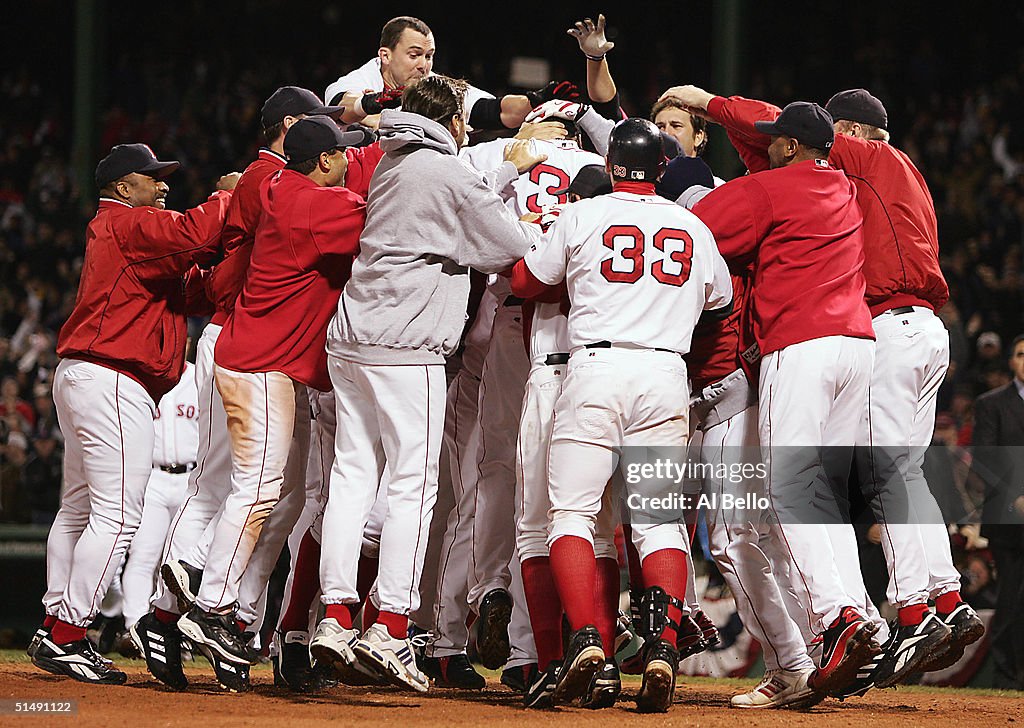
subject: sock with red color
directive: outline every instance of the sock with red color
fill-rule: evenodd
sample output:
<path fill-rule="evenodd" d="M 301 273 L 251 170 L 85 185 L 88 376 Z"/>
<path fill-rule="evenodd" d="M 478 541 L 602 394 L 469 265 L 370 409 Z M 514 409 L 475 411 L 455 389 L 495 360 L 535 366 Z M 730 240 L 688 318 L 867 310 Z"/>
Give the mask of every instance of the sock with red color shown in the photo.
<path fill-rule="evenodd" d="M 365 609 L 363 623 L 367 627 L 375 621 L 377 610 L 372 607 L 367 597 L 377 577 L 379 568 L 379 560 L 377 556 L 372 557 L 360 554 L 357 573 L 357 591 L 360 601 L 350 605 L 352 620 L 356 618 L 361 608 Z M 374 619 L 368 619 L 371 614 Z"/>
<path fill-rule="evenodd" d="M 562 607 L 552 572 L 549 556 L 528 558 L 521 563 L 524 590 L 530 621 L 537 650 L 538 666 L 545 670 L 551 662 L 562 659 L 562 640 L 561 635 Z"/>
<path fill-rule="evenodd" d="M 550 549 L 550 565 L 560 599 L 573 631 L 589 625 L 595 625 L 596 619 L 595 599 L 596 571 L 596 562 L 592 542 L 577 536 L 562 536 L 552 543 Z"/>
<path fill-rule="evenodd" d="M 373 624 L 378 621 L 379 609 L 372 601 L 370 598 L 366 598 L 362 606 L 362 623 L 364 630 Z M 358 604 L 356 608 L 358 613 Z"/>
<path fill-rule="evenodd" d="M 407 615 L 398 614 L 385 610 L 381 610 L 378 615 L 375 622 L 384 625 L 392 638 L 405 640 L 408 636 L 408 619 Z"/>
<path fill-rule="evenodd" d="M 596 626 L 601 636 L 602 642 L 609 657 L 614 649 L 617 617 L 618 617 L 618 602 L 620 583 L 620 574 L 617 560 L 613 558 L 597 558 L 596 582 L 594 592 L 597 600 L 596 619 Z"/>
<path fill-rule="evenodd" d="M 954 611 L 963 601 L 959 590 L 956 590 L 942 594 L 935 599 L 935 607 L 937 612 L 943 615 L 947 615 Z"/>
<path fill-rule="evenodd" d="M 677 549 L 662 549 L 648 555 L 642 562 L 643 579 L 645 588 L 656 586 L 660 587 L 670 596 L 681 602 L 685 601 L 687 573 L 687 563 L 685 551 Z M 671 623 L 679 624 L 683 613 L 679 606 L 670 604 L 667 610 L 668 617 Z M 677 640 L 676 629 L 670 624 L 663 629 L 660 637 L 675 646 Z"/>
<path fill-rule="evenodd" d="M 899 608 L 898 613 L 898 618 L 900 626 L 915 626 L 921 624 L 929 612 L 928 604 L 916 604 Z"/>
<path fill-rule="evenodd" d="M 56 622 L 57 621 L 57 617 L 47 614 L 44 618 L 43 623 L 43 627 L 48 630 L 51 629 Z"/>
<path fill-rule="evenodd" d="M 629 525 L 625 524 L 622 526 L 624 537 L 624 548 L 627 558 L 629 587 L 631 591 L 637 589 L 643 589 L 643 580 L 640 556 L 632 539 L 632 533 Z"/>
<path fill-rule="evenodd" d="M 154 608 L 154 615 L 157 620 L 163 624 L 176 624 L 180 616 L 180 615 L 174 613 L 160 608 Z"/>
<path fill-rule="evenodd" d="M 350 612 L 349 605 L 345 604 L 327 604 L 325 611 L 325 618 L 335 619 L 343 629 L 352 629 L 352 620 Z"/>
<path fill-rule="evenodd" d="M 288 599 L 288 606 L 280 621 L 280 630 L 282 634 L 292 631 L 308 631 L 309 617 L 313 601 L 320 589 L 319 569 L 321 546 L 307 530 L 300 543 L 296 556 L 291 587 Z"/>
<path fill-rule="evenodd" d="M 86 628 L 73 625 L 58 619 L 53 625 L 51 631 L 51 640 L 58 645 L 64 645 L 80 641 L 86 637 Z"/>

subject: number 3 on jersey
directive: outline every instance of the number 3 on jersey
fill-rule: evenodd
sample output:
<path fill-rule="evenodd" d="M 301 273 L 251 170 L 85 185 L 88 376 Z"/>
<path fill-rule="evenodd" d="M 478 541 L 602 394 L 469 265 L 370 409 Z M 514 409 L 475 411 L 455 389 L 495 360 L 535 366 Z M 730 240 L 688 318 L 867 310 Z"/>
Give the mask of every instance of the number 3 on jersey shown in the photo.
<path fill-rule="evenodd" d="M 540 187 L 542 176 L 553 180 L 551 184 L 544 188 L 544 193 L 553 198 L 554 202 L 548 202 L 540 203 L 540 193 L 530 195 L 526 201 L 526 206 L 529 211 L 536 213 L 542 213 L 545 206 L 552 204 L 564 204 L 568 199 L 568 194 L 554 195 L 556 191 L 567 188 L 570 183 L 569 174 L 557 167 L 543 163 L 534 167 L 529 174 L 529 181 Z"/>
<path fill-rule="evenodd" d="M 644 274 L 646 265 L 644 257 L 645 239 L 643 231 L 635 225 L 617 225 L 607 228 L 602 237 L 604 246 L 612 250 L 614 254 L 601 262 L 601 273 L 606 280 L 613 283 L 635 284 Z M 685 230 L 662 228 L 653 237 L 653 247 L 663 253 L 663 257 L 651 266 L 650 273 L 657 281 L 665 285 L 680 286 L 689 278 L 692 263 L 693 243 L 691 236 Z M 629 244 L 617 249 L 616 241 L 624 241 Z"/>

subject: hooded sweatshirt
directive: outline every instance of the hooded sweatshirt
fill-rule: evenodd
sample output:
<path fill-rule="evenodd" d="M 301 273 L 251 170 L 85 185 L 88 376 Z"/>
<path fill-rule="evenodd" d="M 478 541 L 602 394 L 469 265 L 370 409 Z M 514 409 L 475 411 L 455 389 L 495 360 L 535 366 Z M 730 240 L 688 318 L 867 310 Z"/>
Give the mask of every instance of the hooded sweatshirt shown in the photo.
<path fill-rule="evenodd" d="M 495 172 L 490 182 L 458 158 L 458 145 L 445 127 L 420 115 L 388 109 L 382 115 L 379 129 L 381 149 L 385 152 L 370 182 L 366 222 L 359 244 L 359 251 L 328 332 L 327 350 L 332 355 L 363 364 L 440 364 L 456 349 L 464 327 L 470 287 L 469 267 L 488 274 L 510 268 L 539 237 L 539 227 L 516 220 L 492 188 L 500 189 L 519 176 L 513 164 L 505 161 Z"/>

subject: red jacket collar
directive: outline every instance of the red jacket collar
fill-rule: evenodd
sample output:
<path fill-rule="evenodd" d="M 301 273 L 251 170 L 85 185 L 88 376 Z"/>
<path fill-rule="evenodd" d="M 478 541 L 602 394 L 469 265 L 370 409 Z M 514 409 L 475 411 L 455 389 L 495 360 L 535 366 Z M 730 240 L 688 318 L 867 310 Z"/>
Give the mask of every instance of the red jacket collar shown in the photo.
<path fill-rule="evenodd" d="M 132 206 L 122 201 L 107 197 L 101 197 L 99 200 L 99 209 L 110 209 L 120 207 L 124 207 L 129 209 L 133 209 Z"/>
<path fill-rule="evenodd" d="M 625 192 L 643 195 L 655 195 L 655 187 L 653 183 L 643 182 L 618 181 L 613 183 L 613 192 Z"/>

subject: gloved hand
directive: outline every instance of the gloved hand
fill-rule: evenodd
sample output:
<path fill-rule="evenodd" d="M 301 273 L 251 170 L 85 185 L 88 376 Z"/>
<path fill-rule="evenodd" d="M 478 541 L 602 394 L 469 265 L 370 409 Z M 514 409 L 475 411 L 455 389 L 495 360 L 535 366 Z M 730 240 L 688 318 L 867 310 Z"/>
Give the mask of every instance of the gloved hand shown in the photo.
<path fill-rule="evenodd" d="M 401 105 L 401 97 L 405 87 L 401 86 L 374 93 L 368 93 L 362 96 L 360 100 L 360 105 L 363 111 L 367 115 L 372 115 L 379 114 L 385 108 L 396 108 Z"/>
<path fill-rule="evenodd" d="M 576 122 L 589 111 L 590 105 L 555 99 L 544 102 L 532 110 L 525 118 L 525 122 L 535 122 L 553 119 L 561 119 Z"/>
<path fill-rule="evenodd" d="M 609 51 L 614 48 L 614 43 L 607 40 L 605 36 L 605 15 L 599 14 L 596 25 L 589 17 L 582 21 L 577 21 L 574 27 L 566 32 L 577 39 L 581 50 L 588 59 L 596 61 L 602 60 Z"/>
<path fill-rule="evenodd" d="M 679 156 L 669 162 L 662 176 L 655 186 L 656 192 L 661 196 L 673 201 L 677 200 L 684 191 L 696 185 L 713 188 L 714 184 L 713 174 L 707 164 L 699 157 Z"/>
<path fill-rule="evenodd" d="M 556 99 L 572 101 L 578 101 L 580 98 L 580 93 L 578 87 L 573 83 L 569 81 L 552 81 L 543 88 L 528 92 L 524 95 L 529 99 L 532 107 L 536 107 L 548 101 Z"/>

